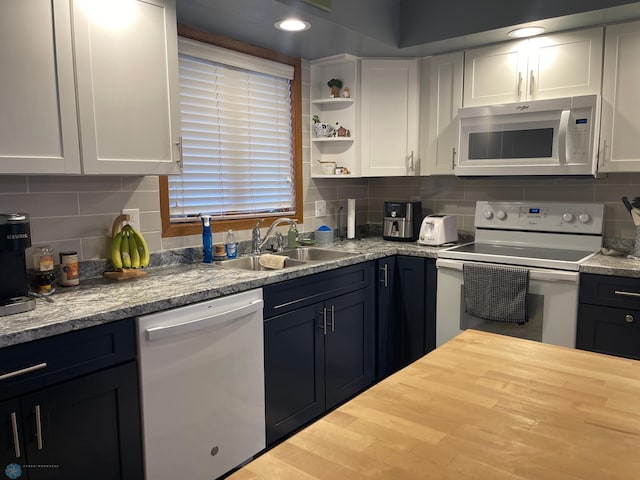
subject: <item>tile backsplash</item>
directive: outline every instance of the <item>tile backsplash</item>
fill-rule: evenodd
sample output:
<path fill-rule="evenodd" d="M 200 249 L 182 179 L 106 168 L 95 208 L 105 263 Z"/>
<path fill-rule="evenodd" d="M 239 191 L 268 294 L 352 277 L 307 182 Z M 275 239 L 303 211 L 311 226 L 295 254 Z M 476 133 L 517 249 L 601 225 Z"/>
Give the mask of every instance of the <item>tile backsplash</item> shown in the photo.
<path fill-rule="evenodd" d="M 635 238 L 636 230 L 629 214 L 621 202 L 621 196 L 631 197 L 640 196 L 640 174 L 616 173 L 603 178 L 573 177 L 493 177 L 461 178 L 446 176 L 403 178 L 381 178 L 369 179 L 369 195 L 368 222 L 373 223 L 382 223 L 382 203 L 386 200 L 409 200 L 414 197 L 422 199 L 424 211 L 428 213 L 451 214 L 458 216 L 458 229 L 473 231 L 475 202 L 479 200 L 510 201 L 553 201 L 605 203 L 605 237 L 631 239 Z"/>
<path fill-rule="evenodd" d="M 514 178 L 403 177 L 358 179 L 312 179 L 308 177 L 309 167 L 308 160 L 304 166 L 304 221 L 299 231 L 309 232 L 324 224 L 337 228 L 339 207 L 344 207 L 340 217 L 342 229 L 346 224 L 346 198 L 357 198 L 357 224 L 382 224 L 383 201 L 421 199 L 426 212 L 453 214 L 457 216 L 459 229 L 472 232 L 475 201 L 480 200 L 536 200 L 596 202 L 605 204 L 605 237 L 631 239 L 635 237 L 635 228 L 620 199 L 624 195 L 631 197 L 640 196 L 640 174 L 611 174 L 606 178 Z M 200 235 L 181 238 L 162 238 L 157 177 L 39 176 L 0 176 L 0 212 L 24 212 L 31 216 L 33 245 L 52 245 L 56 251 L 77 250 L 81 260 L 108 258 L 111 224 L 122 208 L 140 208 L 141 229 L 152 251 L 200 246 Z M 315 200 L 326 200 L 328 216 L 315 218 Z M 250 231 L 237 232 L 238 240 L 250 240 Z M 222 241 L 222 234 L 214 229 L 214 242 Z"/>

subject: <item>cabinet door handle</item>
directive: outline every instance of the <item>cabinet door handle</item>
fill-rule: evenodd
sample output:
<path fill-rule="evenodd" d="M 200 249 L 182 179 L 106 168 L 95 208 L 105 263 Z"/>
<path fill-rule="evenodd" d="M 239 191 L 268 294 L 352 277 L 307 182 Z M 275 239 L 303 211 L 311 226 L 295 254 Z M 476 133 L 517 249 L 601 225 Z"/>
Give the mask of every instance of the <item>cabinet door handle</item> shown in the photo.
<path fill-rule="evenodd" d="M 21 454 L 19 442 L 19 438 L 17 420 L 17 416 L 15 412 L 11 412 L 11 418 L 13 437 L 14 446 L 15 454 L 16 458 L 20 458 Z"/>
<path fill-rule="evenodd" d="M 632 315 L 628 314 L 624 316 L 624 318 L 627 323 L 633 323 L 634 321 L 634 317 Z"/>
<path fill-rule="evenodd" d="M 39 405 L 35 405 L 36 428 L 36 433 L 37 449 L 42 451 L 43 447 L 42 429 L 41 424 L 41 409 Z"/>
<path fill-rule="evenodd" d="M 455 169 L 455 166 L 456 152 L 457 154 L 456 149 L 455 147 L 452 147 L 452 166 L 451 164 L 452 170 Z"/>
<path fill-rule="evenodd" d="M 522 72 L 518 72 L 517 83 L 517 94 L 518 98 L 520 98 L 522 93 L 522 89 L 521 89 L 523 77 L 522 79 Z"/>
<path fill-rule="evenodd" d="M 178 150 L 178 157 L 177 162 L 180 168 L 183 168 L 183 137 L 179 136 L 178 140 L 175 144 Z"/>
<path fill-rule="evenodd" d="M 323 325 L 318 328 L 323 328 L 323 333 L 326 337 L 327 331 L 327 311 L 326 307 L 323 307 Z"/>
<path fill-rule="evenodd" d="M 414 170 L 414 151 L 412 150 L 409 157 L 409 172 L 413 172 Z"/>
<path fill-rule="evenodd" d="M 534 74 L 533 70 L 530 71 L 529 82 L 529 94 L 531 98 L 533 95 L 533 88 L 534 78 Z"/>
<path fill-rule="evenodd" d="M 386 289 L 388 286 L 388 264 L 385 264 L 384 267 L 380 268 L 380 270 L 384 272 L 383 279 L 380 280 L 381 283 L 383 283 L 383 285 Z"/>
<path fill-rule="evenodd" d="M 640 293 L 633 292 L 619 291 L 615 290 L 614 293 L 615 295 L 633 297 L 640 297 Z"/>
<path fill-rule="evenodd" d="M 334 305 L 331 305 L 331 331 L 334 332 L 335 330 L 335 310 Z"/>
<path fill-rule="evenodd" d="M 39 364 L 28 367 L 18 370 L 10 372 L 0 375 L 0 381 L 15 377 L 21 375 L 42 369 L 47 367 L 47 363 L 44 362 Z"/>

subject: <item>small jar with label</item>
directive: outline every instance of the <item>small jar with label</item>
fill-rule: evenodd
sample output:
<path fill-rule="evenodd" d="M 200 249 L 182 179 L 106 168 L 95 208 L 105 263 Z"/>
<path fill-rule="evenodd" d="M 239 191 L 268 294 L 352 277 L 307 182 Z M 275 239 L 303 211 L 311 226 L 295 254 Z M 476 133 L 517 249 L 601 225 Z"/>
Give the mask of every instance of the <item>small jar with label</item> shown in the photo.
<path fill-rule="evenodd" d="M 79 274 L 78 257 L 77 252 L 73 251 L 63 252 L 59 253 L 60 259 L 60 276 L 59 283 L 63 286 L 75 286 L 79 285 Z"/>
<path fill-rule="evenodd" d="M 53 250 L 50 246 L 33 247 L 33 257 L 34 269 L 33 288 L 35 292 L 42 294 L 50 294 L 53 290 L 52 284 L 55 279 L 53 254 Z"/>

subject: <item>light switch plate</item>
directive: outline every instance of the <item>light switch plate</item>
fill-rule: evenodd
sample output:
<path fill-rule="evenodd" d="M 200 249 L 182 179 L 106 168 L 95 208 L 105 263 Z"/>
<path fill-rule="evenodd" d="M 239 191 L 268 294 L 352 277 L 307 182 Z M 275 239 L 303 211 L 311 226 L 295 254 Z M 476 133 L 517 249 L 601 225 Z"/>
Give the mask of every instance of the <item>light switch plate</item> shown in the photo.
<path fill-rule="evenodd" d="M 326 216 L 326 201 L 322 200 L 318 200 L 316 201 L 315 202 L 315 216 L 317 217 Z"/>
<path fill-rule="evenodd" d="M 140 222 L 140 216 L 139 209 L 135 208 L 136 209 L 122 209 L 122 214 L 127 214 L 131 217 L 129 222 L 136 230 L 140 230 L 141 229 Z"/>

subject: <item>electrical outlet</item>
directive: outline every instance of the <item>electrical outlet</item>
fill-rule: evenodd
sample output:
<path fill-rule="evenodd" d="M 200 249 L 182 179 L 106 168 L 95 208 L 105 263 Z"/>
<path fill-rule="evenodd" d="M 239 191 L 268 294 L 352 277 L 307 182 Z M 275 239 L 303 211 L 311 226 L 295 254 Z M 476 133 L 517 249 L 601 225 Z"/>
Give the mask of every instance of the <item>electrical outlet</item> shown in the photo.
<path fill-rule="evenodd" d="M 319 201 L 315 201 L 315 216 L 317 217 L 326 216 L 326 201 L 322 200 L 317 200 Z"/>
<path fill-rule="evenodd" d="M 122 209 L 122 214 L 128 214 L 130 217 L 129 223 L 137 230 L 140 230 L 141 226 L 140 225 L 140 216 L 139 209 L 135 208 L 136 209 Z"/>

